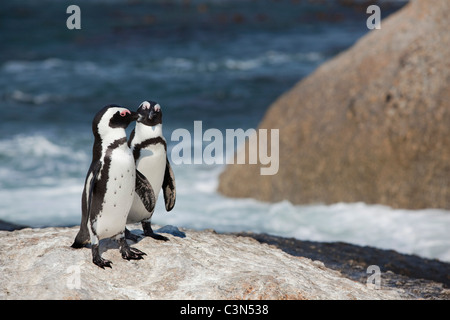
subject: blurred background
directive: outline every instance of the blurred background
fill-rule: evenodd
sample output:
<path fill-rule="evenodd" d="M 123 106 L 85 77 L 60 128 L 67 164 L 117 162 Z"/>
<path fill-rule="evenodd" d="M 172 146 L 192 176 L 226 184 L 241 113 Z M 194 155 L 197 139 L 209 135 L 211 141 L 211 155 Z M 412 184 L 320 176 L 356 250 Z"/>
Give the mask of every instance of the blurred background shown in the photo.
<path fill-rule="evenodd" d="M 193 120 L 203 120 L 203 129 L 256 128 L 271 103 L 321 64 L 349 47 L 369 31 L 366 26 L 368 4 L 363 1 L 237 0 L 184 0 L 139 1 L 111 0 L 81 1 L 23 1 L 3 0 L 0 6 L 0 214 L 0 220 L 33 227 L 78 225 L 81 217 L 81 194 L 86 173 L 91 160 L 92 142 L 91 122 L 96 112 L 105 105 L 115 103 L 135 110 L 143 100 L 155 100 L 162 106 L 165 136 L 170 150 L 176 142 L 170 142 L 171 132 L 179 127 L 193 131 Z M 177 186 L 177 202 L 173 212 L 165 213 L 162 196 L 152 222 L 199 229 L 213 228 L 219 231 L 252 231 L 316 241 L 342 241 L 391 249 L 450 262 L 450 244 L 447 234 L 450 223 L 449 212 L 435 209 L 409 211 L 361 203 L 325 205 L 293 205 L 289 202 L 266 203 L 250 199 L 231 199 L 217 193 L 218 176 L 224 167 L 220 165 L 173 165 Z M 81 8 L 81 30 L 68 30 L 66 9 L 73 3 Z M 404 1 L 380 1 L 383 18 L 405 5 Z"/>

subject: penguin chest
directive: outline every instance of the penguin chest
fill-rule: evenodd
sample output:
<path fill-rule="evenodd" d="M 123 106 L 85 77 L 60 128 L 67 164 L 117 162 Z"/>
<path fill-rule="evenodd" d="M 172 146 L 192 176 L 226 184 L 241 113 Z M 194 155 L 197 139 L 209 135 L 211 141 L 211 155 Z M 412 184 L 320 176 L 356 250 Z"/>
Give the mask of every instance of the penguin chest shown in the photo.
<path fill-rule="evenodd" d="M 136 168 L 147 178 L 153 189 L 156 201 L 160 192 L 164 177 L 166 165 L 166 152 L 164 147 L 161 143 L 156 145 L 152 145 L 140 150 L 140 156 L 136 163 Z M 146 210 L 139 197 L 135 193 L 133 204 L 128 217 L 128 223 L 143 221 L 143 220 L 150 219 L 153 213 Z"/>
<path fill-rule="evenodd" d="M 113 151 L 111 157 L 106 186 L 106 192 L 104 196 L 102 210 L 97 219 L 97 233 L 101 239 L 114 236 L 124 231 L 125 226 L 128 213 L 131 207 L 134 198 L 135 182 L 135 166 L 133 157 L 130 150 L 127 148 L 124 150 L 118 149 Z"/>
<path fill-rule="evenodd" d="M 166 152 L 163 144 L 159 144 L 149 146 L 142 150 L 139 158 L 136 164 L 137 169 L 143 174 L 144 174 L 150 183 L 154 191 L 156 199 L 158 197 L 163 181 L 165 172 L 166 164 Z"/>

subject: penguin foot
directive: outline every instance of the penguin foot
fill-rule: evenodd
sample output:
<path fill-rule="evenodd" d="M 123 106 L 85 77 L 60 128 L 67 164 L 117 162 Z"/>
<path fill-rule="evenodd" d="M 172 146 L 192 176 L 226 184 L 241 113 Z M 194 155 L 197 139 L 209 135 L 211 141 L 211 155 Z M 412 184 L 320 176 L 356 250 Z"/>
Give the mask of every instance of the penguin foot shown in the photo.
<path fill-rule="evenodd" d="M 125 238 L 130 240 L 136 243 L 137 242 L 138 242 L 141 237 L 138 235 L 136 235 L 132 233 L 126 228 L 125 229 Z"/>
<path fill-rule="evenodd" d="M 91 251 L 92 249 L 93 263 L 95 264 L 101 268 L 103 269 L 106 267 L 112 268 L 111 263 L 112 265 L 112 262 L 108 260 L 102 258 L 99 251 L 99 245 L 97 244 L 93 245 L 92 244 Z"/>
<path fill-rule="evenodd" d="M 144 235 L 152 238 L 158 240 L 165 241 L 169 241 L 169 238 L 166 237 L 156 233 L 152 230 L 150 222 L 142 222 L 143 232 L 144 230 Z"/>
<path fill-rule="evenodd" d="M 135 248 L 130 247 L 126 241 L 125 237 L 123 237 L 119 239 L 120 252 L 122 256 L 123 259 L 130 260 L 138 260 L 143 259 L 143 255 L 147 255 L 145 253 Z"/>
<path fill-rule="evenodd" d="M 143 256 L 147 254 L 135 248 L 129 247 L 130 246 L 121 248 L 121 254 L 123 259 L 130 260 L 138 260 L 143 259 Z"/>
<path fill-rule="evenodd" d="M 146 236 L 148 236 L 154 239 L 162 241 L 169 241 L 169 238 L 166 237 L 156 233 L 152 232 L 151 234 L 146 234 Z"/>
<path fill-rule="evenodd" d="M 104 269 L 106 267 L 112 268 L 111 263 L 112 265 L 112 262 L 108 260 L 104 259 L 100 257 L 101 258 L 93 259 L 93 263 L 100 267 L 100 268 Z"/>

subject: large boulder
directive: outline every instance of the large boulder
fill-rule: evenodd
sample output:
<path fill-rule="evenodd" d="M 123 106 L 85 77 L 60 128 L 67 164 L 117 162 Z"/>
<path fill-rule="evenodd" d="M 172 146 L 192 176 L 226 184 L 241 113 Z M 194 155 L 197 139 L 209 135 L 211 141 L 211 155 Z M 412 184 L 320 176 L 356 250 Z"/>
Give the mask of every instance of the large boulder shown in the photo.
<path fill-rule="evenodd" d="M 287 199 L 296 204 L 350 202 L 378 203 L 400 208 L 450 208 L 450 39 L 449 24 L 450 0 L 416 0 L 409 3 L 399 11 L 382 21 L 381 29 L 371 31 L 352 47 L 321 66 L 312 74 L 301 81 L 272 104 L 261 123 L 260 128 L 279 128 L 279 172 L 275 175 L 260 175 L 260 165 L 228 165 L 220 178 L 219 191 L 226 195 L 234 197 L 251 197 L 267 201 L 276 201 Z"/>

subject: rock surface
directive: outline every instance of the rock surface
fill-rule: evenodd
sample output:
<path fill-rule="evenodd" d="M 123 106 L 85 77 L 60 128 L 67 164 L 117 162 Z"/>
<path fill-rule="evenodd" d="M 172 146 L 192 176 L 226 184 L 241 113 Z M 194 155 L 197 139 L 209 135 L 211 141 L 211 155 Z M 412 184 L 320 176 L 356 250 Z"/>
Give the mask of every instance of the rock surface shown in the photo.
<path fill-rule="evenodd" d="M 103 270 L 93 264 L 90 248 L 73 249 L 69 247 L 79 227 L 67 228 L 24 229 L 11 232 L 0 231 L 0 299 L 399 299 L 424 298 L 420 292 L 413 293 L 400 287 L 382 285 L 380 289 L 375 289 L 365 284 L 348 278 L 339 272 L 329 268 L 319 259 L 312 260 L 308 258 L 289 254 L 274 246 L 258 242 L 247 235 L 218 234 L 213 231 L 180 230 L 171 227 L 160 230 L 177 235 L 167 234 L 171 241 L 163 242 L 145 238 L 131 245 L 147 253 L 143 261 L 127 261 L 122 259 L 115 242 L 108 240 L 101 243 L 102 256 L 113 262 L 112 269 Z M 441 283 L 439 293 L 425 298 L 445 298 L 446 292 Z M 139 232 L 130 228 L 134 234 Z"/>
<path fill-rule="evenodd" d="M 229 165 L 220 178 L 219 191 L 226 195 L 234 197 L 251 197 L 267 201 L 279 201 L 285 199 L 297 204 L 315 203 L 358 202 L 384 204 L 396 208 L 450 208 L 450 63 L 450 34 L 448 25 L 450 8 L 450 0 L 416 0 L 382 21 L 381 30 L 372 30 L 352 47 L 324 64 L 272 104 L 259 128 L 278 128 L 280 137 L 279 149 L 280 159 L 278 174 L 271 176 L 260 176 L 260 165 Z"/>
<path fill-rule="evenodd" d="M 344 277 L 367 284 L 368 275 L 367 270 L 369 266 L 374 265 L 378 266 L 381 272 L 380 285 L 382 289 L 387 290 L 394 288 L 405 290 L 411 297 L 427 299 L 450 299 L 450 264 L 434 259 L 428 259 L 413 255 L 402 254 L 392 250 L 386 250 L 365 246 L 361 246 L 340 242 L 329 242 L 303 241 L 296 239 L 273 236 L 265 234 L 245 233 L 239 233 L 239 235 L 252 237 L 262 243 L 273 245 L 294 256 L 299 256 L 323 262 L 326 267 L 340 272 Z"/>

